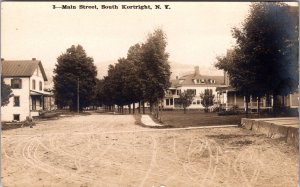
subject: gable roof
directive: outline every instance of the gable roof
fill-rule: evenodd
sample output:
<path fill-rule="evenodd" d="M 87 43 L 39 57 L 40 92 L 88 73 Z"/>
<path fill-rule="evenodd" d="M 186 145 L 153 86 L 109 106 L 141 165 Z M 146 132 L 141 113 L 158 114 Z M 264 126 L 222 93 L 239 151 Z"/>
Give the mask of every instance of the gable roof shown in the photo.
<path fill-rule="evenodd" d="M 196 74 L 190 74 L 180 77 L 179 79 L 171 80 L 171 87 L 176 87 L 188 85 L 190 86 L 193 85 L 197 86 L 198 85 L 223 85 L 224 83 L 224 76 L 212 76 Z M 196 79 L 201 79 L 205 80 L 205 83 L 203 84 L 195 84 L 194 81 Z M 211 83 L 206 80 L 215 80 L 215 83 Z"/>
<path fill-rule="evenodd" d="M 47 82 L 47 77 L 46 75 L 43 67 L 41 61 L 37 60 L 1 60 L 2 68 L 2 76 L 5 77 L 20 77 L 20 76 L 24 77 L 28 77 L 32 76 L 36 69 L 39 67 L 42 73 L 45 82 L 46 80 Z"/>

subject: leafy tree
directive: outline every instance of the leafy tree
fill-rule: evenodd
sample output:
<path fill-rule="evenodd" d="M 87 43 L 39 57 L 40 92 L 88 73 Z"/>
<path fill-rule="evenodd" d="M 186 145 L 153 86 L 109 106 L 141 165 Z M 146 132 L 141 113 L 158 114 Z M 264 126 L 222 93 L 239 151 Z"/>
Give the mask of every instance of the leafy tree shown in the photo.
<path fill-rule="evenodd" d="M 295 91 L 299 83 L 298 58 L 298 12 L 294 13 L 290 7 L 283 3 L 264 2 L 262 3 L 252 3 L 250 11 L 241 28 L 233 28 L 233 36 L 236 40 L 236 45 L 231 54 L 224 57 L 219 57 L 215 66 L 228 72 L 230 76 L 230 82 L 235 88 L 246 96 L 247 104 L 250 95 L 259 97 L 272 95 L 275 98 L 280 95 L 285 96 Z"/>
<path fill-rule="evenodd" d="M 152 111 L 153 105 L 158 103 L 159 99 L 163 99 L 165 90 L 170 86 L 170 74 L 171 76 L 170 67 L 168 60 L 169 55 L 166 51 L 167 42 L 165 33 L 160 29 L 156 29 L 153 33 L 149 34 L 148 38 L 145 44 L 143 44 L 141 48 L 142 52 L 141 57 L 141 67 L 140 72 L 143 76 L 141 78 L 144 99 L 150 103 L 150 111 Z"/>
<path fill-rule="evenodd" d="M 205 107 L 205 112 L 208 112 L 208 107 L 212 106 L 214 103 L 214 95 L 212 94 L 212 90 L 206 89 L 205 88 L 204 93 L 201 93 L 200 96 L 201 100 L 201 104 Z"/>
<path fill-rule="evenodd" d="M 162 30 L 157 29 L 151 34 L 149 34 L 147 41 L 143 44 L 135 44 L 129 48 L 126 58 L 120 58 L 117 64 L 109 66 L 108 74 L 104 79 L 102 90 L 98 95 L 105 96 L 104 101 L 113 105 L 115 104 L 121 107 L 121 112 L 124 105 L 129 105 L 129 113 L 131 110 L 131 103 L 135 107 L 134 103 L 138 102 L 140 103 L 149 102 L 152 110 L 153 104 L 154 104 L 164 97 L 164 90 L 169 87 L 170 83 L 169 81 L 171 72 L 170 71 L 170 67 L 167 60 L 169 55 L 165 52 L 166 44 L 166 37 Z"/>
<path fill-rule="evenodd" d="M 97 71 L 95 66 L 93 63 L 93 58 L 87 56 L 85 51 L 82 46 L 78 45 L 76 46 L 72 45 L 71 47 L 66 50 L 66 52 L 58 57 L 56 66 L 54 70 L 54 75 L 53 79 L 54 83 L 54 90 L 56 101 L 59 108 L 63 107 L 68 106 L 71 111 L 77 111 L 77 88 L 79 82 L 79 98 L 80 96 L 79 109 L 81 110 L 85 107 L 89 106 L 93 99 L 96 83 L 96 79 Z"/>
<path fill-rule="evenodd" d="M 238 91 L 245 96 L 246 100 L 245 99 L 246 105 L 246 113 L 248 113 L 248 107 L 250 100 L 250 96 L 254 94 L 258 95 L 257 92 L 258 91 L 256 86 L 257 86 L 254 80 L 255 72 L 251 72 L 251 64 L 246 64 L 244 57 L 245 56 L 241 54 L 241 51 L 236 48 L 233 50 L 228 51 L 226 56 L 224 57 L 217 57 L 218 62 L 216 65 L 217 68 L 225 70 L 229 74 L 230 84 L 232 86 Z"/>
<path fill-rule="evenodd" d="M 186 112 L 186 108 L 190 106 L 192 104 L 194 96 L 195 96 L 194 93 L 186 91 L 184 91 L 180 93 L 178 100 L 178 104 L 182 105 L 182 106 L 184 110 L 184 115 Z"/>
<path fill-rule="evenodd" d="M 1 106 L 6 106 L 9 102 L 9 98 L 13 96 L 11 88 L 9 85 L 5 84 L 3 78 L 1 78 Z"/>
<path fill-rule="evenodd" d="M 144 98 L 143 91 L 145 87 L 145 84 L 143 84 L 144 76 L 143 66 L 142 59 L 142 49 L 141 45 L 137 43 L 129 48 L 127 55 L 127 60 L 132 63 L 133 63 L 134 67 L 133 67 L 130 75 L 132 76 L 131 78 L 135 81 L 132 81 L 130 82 L 134 84 L 134 98 L 135 102 L 139 102 L 139 114 L 141 111 L 140 112 L 141 107 L 141 101 L 143 104 L 143 111 L 145 114 L 144 101 L 145 100 Z M 134 107 L 135 109 L 135 104 Z"/>

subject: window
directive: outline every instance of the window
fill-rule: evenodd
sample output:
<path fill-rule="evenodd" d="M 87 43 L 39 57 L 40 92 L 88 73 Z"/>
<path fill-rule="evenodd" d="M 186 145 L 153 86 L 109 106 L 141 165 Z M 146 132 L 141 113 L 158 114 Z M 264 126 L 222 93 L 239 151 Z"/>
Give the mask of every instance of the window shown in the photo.
<path fill-rule="evenodd" d="M 175 90 L 177 91 L 177 95 L 180 95 L 181 94 L 181 90 Z"/>
<path fill-rule="evenodd" d="M 14 102 L 13 106 L 18 107 L 20 106 L 20 97 L 18 96 L 14 96 Z"/>
<path fill-rule="evenodd" d="M 212 89 L 206 89 L 204 90 L 205 94 L 210 95 L 212 95 Z"/>
<path fill-rule="evenodd" d="M 173 99 L 170 99 L 170 105 L 173 105 Z"/>
<path fill-rule="evenodd" d="M 16 89 L 21 89 L 22 87 L 22 80 L 20 79 L 11 79 L 11 88 Z"/>
<path fill-rule="evenodd" d="M 166 99 L 166 104 L 168 107 L 169 103 L 169 99 Z"/>
<path fill-rule="evenodd" d="M 200 104 L 200 100 L 197 100 L 197 104 L 199 105 Z"/>
<path fill-rule="evenodd" d="M 201 83 L 205 83 L 205 80 L 203 79 L 201 79 Z"/>
<path fill-rule="evenodd" d="M 20 121 L 20 114 L 13 114 L 13 120 L 16 121 Z"/>
<path fill-rule="evenodd" d="M 32 88 L 34 91 L 36 87 L 35 82 L 36 84 L 35 80 L 32 80 Z"/>
<path fill-rule="evenodd" d="M 196 89 L 187 89 L 187 92 L 192 94 L 195 95 L 196 95 Z"/>
<path fill-rule="evenodd" d="M 42 84 L 42 81 L 40 81 L 39 84 L 39 89 L 41 92 L 43 88 Z"/>

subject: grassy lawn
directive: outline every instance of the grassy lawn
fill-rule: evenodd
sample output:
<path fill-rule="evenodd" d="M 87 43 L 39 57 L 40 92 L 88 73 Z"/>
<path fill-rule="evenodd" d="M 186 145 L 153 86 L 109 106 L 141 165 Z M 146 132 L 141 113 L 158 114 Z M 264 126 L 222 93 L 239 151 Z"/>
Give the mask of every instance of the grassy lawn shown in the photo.
<path fill-rule="evenodd" d="M 186 114 L 182 113 L 184 112 L 180 110 L 178 111 L 163 111 L 161 121 L 162 119 L 163 124 L 174 127 L 184 127 L 199 126 L 203 126 L 224 125 L 236 125 L 240 123 L 241 122 L 241 118 L 245 117 L 245 115 L 234 115 L 220 116 L 219 117 L 217 113 L 205 113 L 202 111 L 189 111 L 188 110 Z"/>

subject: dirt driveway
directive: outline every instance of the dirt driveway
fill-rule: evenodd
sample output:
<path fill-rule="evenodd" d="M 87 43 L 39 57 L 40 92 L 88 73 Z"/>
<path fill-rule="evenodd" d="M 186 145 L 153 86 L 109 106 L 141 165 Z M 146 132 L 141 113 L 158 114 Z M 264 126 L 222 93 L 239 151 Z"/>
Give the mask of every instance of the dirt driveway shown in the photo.
<path fill-rule="evenodd" d="M 143 186 L 152 187 L 164 186 L 168 187 L 221 186 L 297 186 L 298 178 L 298 152 L 281 141 L 269 139 L 263 136 L 244 129 L 231 127 L 227 128 L 183 130 L 165 129 L 154 129 L 142 127 L 135 125 L 133 116 L 127 115 L 90 115 L 84 116 L 67 117 L 57 120 L 41 122 L 33 128 L 26 128 L 4 131 L 2 137 L 2 182 L 5 187 L 14 186 L 64 186 L 77 187 L 92 186 L 99 187 L 130 186 L 139 187 Z"/>

